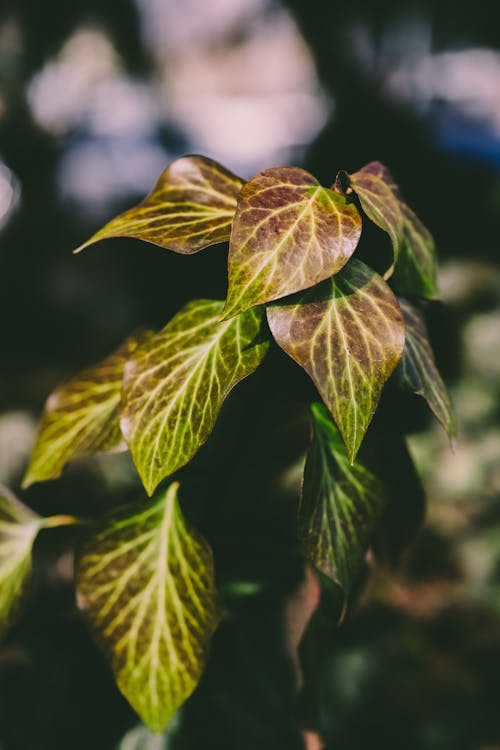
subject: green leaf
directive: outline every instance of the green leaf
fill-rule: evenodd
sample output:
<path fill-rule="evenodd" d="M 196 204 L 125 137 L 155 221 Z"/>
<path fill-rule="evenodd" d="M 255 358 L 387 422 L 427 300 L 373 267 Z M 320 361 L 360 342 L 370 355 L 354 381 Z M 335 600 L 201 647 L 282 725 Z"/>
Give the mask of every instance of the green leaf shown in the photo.
<path fill-rule="evenodd" d="M 219 322 L 223 302 L 199 300 L 188 303 L 161 332 L 152 337 L 134 352 L 125 369 L 121 426 L 135 463 L 147 491 L 150 495 L 161 480 L 188 462 L 211 433 L 225 397 L 239 381 L 253 372 L 261 362 L 268 348 L 268 343 L 259 338 L 262 314 L 261 310 L 251 310 L 229 321 Z"/>
<path fill-rule="evenodd" d="M 112 220 L 75 251 L 75 253 L 100 240 L 118 237 L 133 237 L 182 254 L 195 253 L 211 245 L 229 240 L 232 219 L 236 208 L 236 200 L 243 184 L 242 180 L 211 159 L 200 156 L 189 156 L 175 160 L 162 173 L 151 193 L 141 203 Z"/>
<path fill-rule="evenodd" d="M 205 666 L 210 639 L 221 619 L 214 587 L 212 552 L 206 541 L 184 521 L 177 498 L 178 483 L 173 483 L 154 501 L 139 507 L 129 508 L 103 522 L 83 543 L 77 551 L 76 562 L 77 601 L 94 636 L 110 663 L 120 690 L 150 729 L 160 733 L 175 712 L 196 687 Z"/>
<path fill-rule="evenodd" d="M 407 300 L 400 298 L 399 303 L 404 316 L 407 330 L 406 344 L 401 362 L 398 369 L 399 381 L 403 388 L 423 397 L 432 411 L 447 433 L 451 441 L 456 435 L 456 424 L 453 409 L 445 386 L 437 368 L 428 335 L 423 315 L 419 308 Z"/>
<path fill-rule="evenodd" d="M 230 317 L 251 307 L 312 286 L 339 271 L 351 256 L 357 246 L 361 231 L 361 218 L 355 206 L 338 193 L 321 186 L 313 176 L 301 169 L 293 167 L 283 167 L 262 171 L 242 188 L 233 222 L 229 255 L 229 287 L 224 316 Z"/>
<path fill-rule="evenodd" d="M 123 375 L 126 361 L 138 344 L 151 334 L 140 332 L 128 338 L 119 349 L 99 363 L 83 371 L 55 390 L 47 400 L 29 466 L 23 481 L 24 489 L 35 482 L 58 478 L 67 462 L 81 456 L 127 449 L 119 428 L 119 410 Z"/>
<path fill-rule="evenodd" d="M 32 569 L 32 549 L 34 541 L 39 531 L 44 524 L 44 519 L 38 516 L 21 503 L 7 488 L 0 486 L 0 638 L 4 637 L 5 633 L 16 620 L 24 600 Z"/>
<path fill-rule="evenodd" d="M 435 246 L 432 235 L 415 214 L 406 204 L 400 202 L 403 219 L 403 239 L 398 259 L 394 270 L 393 283 L 397 290 L 404 295 L 421 297 L 425 299 L 434 299 L 438 297 L 437 276 L 437 262 Z"/>
<path fill-rule="evenodd" d="M 404 321 L 396 298 L 381 277 L 360 261 L 353 259 L 338 275 L 292 300 L 272 305 L 267 311 L 269 326 L 276 341 L 290 357 L 303 367 L 312 379 L 341 432 L 350 461 L 353 462 L 375 410 L 384 384 L 396 366 L 403 352 L 405 333 Z"/>
<path fill-rule="evenodd" d="M 370 219 L 390 235 L 394 252 L 394 264 L 385 275 L 385 279 L 394 272 L 394 285 L 401 294 L 432 299 L 437 296 L 437 267 L 435 245 L 432 235 L 415 214 L 402 199 L 399 189 L 388 169 L 379 162 L 372 162 L 347 178 L 356 193 L 363 209 Z"/>
<path fill-rule="evenodd" d="M 324 406 L 320 404 L 313 404 L 311 408 L 313 420 L 313 441 L 305 463 L 299 518 L 299 540 L 304 554 L 320 571 L 339 585 L 347 596 L 360 571 L 371 538 L 388 500 L 383 483 L 365 462 L 358 459 L 354 465 L 350 465 L 341 437 Z"/>

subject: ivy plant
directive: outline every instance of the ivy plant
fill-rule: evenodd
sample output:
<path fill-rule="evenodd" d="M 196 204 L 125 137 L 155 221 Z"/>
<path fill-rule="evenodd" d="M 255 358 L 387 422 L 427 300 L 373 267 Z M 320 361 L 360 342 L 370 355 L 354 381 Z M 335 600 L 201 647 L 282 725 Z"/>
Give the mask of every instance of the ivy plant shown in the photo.
<path fill-rule="evenodd" d="M 118 686 L 145 724 L 159 733 L 197 686 L 206 663 L 211 639 L 225 611 L 217 591 L 212 547 L 184 516 L 177 474 L 209 439 L 231 389 L 263 366 L 270 346 L 304 370 L 319 395 L 310 405 L 311 441 L 304 463 L 300 502 L 296 514 L 297 552 L 343 592 L 346 603 L 361 573 L 368 549 L 375 545 L 391 506 L 404 501 L 388 477 L 387 437 L 371 426 L 384 386 L 423 397 L 452 440 L 456 430 L 449 398 L 435 363 L 425 324 L 425 305 L 437 298 L 435 245 L 430 233 L 407 205 L 388 169 L 376 161 L 351 174 L 341 170 L 330 188 L 321 185 L 311 174 L 297 167 L 269 168 L 246 182 L 215 162 L 202 156 L 186 156 L 168 165 L 150 194 L 139 205 L 114 218 L 74 252 L 108 238 L 132 237 L 183 255 L 192 255 L 216 244 L 229 242 L 227 298 L 190 300 L 160 331 L 141 330 L 132 334 L 112 355 L 70 378 L 48 397 L 22 487 L 58 477 L 68 463 L 82 456 L 128 450 L 148 496 L 99 520 L 86 519 L 76 551 L 75 580 L 77 603 L 97 643 L 109 661 Z M 0 496 L 0 635 L 5 633 L 17 616 L 31 573 L 31 546 L 42 529 L 82 521 L 66 516 L 41 518 L 4 489 Z M 387 262 L 360 243 L 363 222 L 372 222 L 387 235 L 391 256 Z"/>

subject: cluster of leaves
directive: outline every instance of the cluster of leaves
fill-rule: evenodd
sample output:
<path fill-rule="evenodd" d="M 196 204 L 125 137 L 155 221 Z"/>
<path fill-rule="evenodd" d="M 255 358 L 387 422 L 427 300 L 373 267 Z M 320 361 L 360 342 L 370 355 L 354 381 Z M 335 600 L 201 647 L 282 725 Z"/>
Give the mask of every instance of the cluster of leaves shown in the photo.
<path fill-rule="evenodd" d="M 450 403 L 433 357 L 418 299 L 436 298 L 436 260 L 432 236 L 402 199 L 388 169 L 375 161 L 352 175 L 341 171 L 331 189 L 321 186 L 311 174 L 292 166 L 265 170 L 246 183 L 210 159 L 196 156 L 179 159 L 168 166 L 144 202 L 111 221 L 78 250 L 104 238 L 131 236 L 187 256 L 217 243 L 229 241 L 227 300 L 192 300 L 161 330 L 134 333 L 115 353 L 59 386 L 47 401 L 24 485 L 58 477 L 67 463 L 81 456 L 128 449 L 149 496 L 154 494 L 159 484 L 189 462 L 211 433 L 223 403 L 233 386 L 257 370 L 273 341 L 310 376 L 323 402 L 312 404 L 312 441 L 305 464 L 297 534 L 301 554 L 348 595 L 392 492 L 374 452 L 361 447 L 385 384 L 396 368 L 400 388 L 421 395 L 452 438 L 455 430 Z M 152 500 L 125 509 L 89 526 L 76 552 L 77 603 L 113 669 L 118 686 L 148 726 L 159 732 L 196 686 L 205 665 L 209 643 L 221 617 L 209 544 L 185 521 L 178 500 L 177 481 L 157 491 Z M 32 542 L 40 529 L 74 521 L 65 517 L 41 519 L 4 491 L 0 504 L 0 631 L 5 631 L 15 616 L 30 573 Z M 363 214 L 389 235 L 394 257 L 383 277 L 353 255 L 360 240 Z"/>

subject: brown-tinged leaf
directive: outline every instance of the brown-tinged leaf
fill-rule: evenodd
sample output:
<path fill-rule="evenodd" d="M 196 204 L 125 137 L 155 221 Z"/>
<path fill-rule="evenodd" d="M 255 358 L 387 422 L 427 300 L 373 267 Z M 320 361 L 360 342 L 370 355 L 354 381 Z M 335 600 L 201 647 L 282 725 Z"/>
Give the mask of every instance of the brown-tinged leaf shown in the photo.
<path fill-rule="evenodd" d="M 215 590 L 212 553 L 208 543 L 184 521 L 177 497 L 178 483 L 173 483 L 151 503 L 126 509 L 110 518 L 103 520 L 77 550 L 76 561 L 77 601 L 94 636 L 110 663 L 119 688 L 146 724 L 155 732 L 160 732 L 175 712 L 194 690 L 204 669 L 210 640 L 220 620 L 220 613 Z"/>
<path fill-rule="evenodd" d="M 276 341 L 311 377 L 340 430 L 347 449 L 349 460 L 353 462 L 376 407 L 384 384 L 396 366 L 403 352 L 405 333 L 404 321 L 396 298 L 382 278 L 366 265 L 353 258 L 344 269 L 331 279 L 293 299 L 270 306 L 267 312 L 270 329 Z"/>
<path fill-rule="evenodd" d="M 161 480 L 187 463 L 210 435 L 224 400 L 229 392 L 239 381 L 252 373 L 261 362 L 269 345 L 260 336 L 262 310 L 250 310 L 228 321 L 220 322 L 223 302 L 198 300 L 188 303 L 158 334 L 153 336 L 135 351 L 125 367 L 121 427 L 128 444 L 134 461 L 148 494 L 152 493 Z"/>
<path fill-rule="evenodd" d="M 244 185 L 239 198 L 231 235 L 229 257 L 229 286 L 224 317 L 231 317 L 257 304 L 280 298 L 288 294 L 308 288 L 338 272 L 352 255 L 358 243 L 361 230 L 361 218 L 355 206 L 338 193 L 321 186 L 312 175 L 297 167 L 283 167 L 265 170 Z"/>
<path fill-rule="evenodd" d="M 232 219 L 236 208 L 236 200 L 243 184 L 241 179 L 213 160 L 200 156 L 187 156 L 173 161 L 162 173 L 151 193 L 141 203 L 112 220 L 75 251 L 75 253 L 100 240 L 118 237 L 133 237 L 182 254 L 195 253 L 211 245 L 229 240 Z"/>
<path fill-rule="evenodd" d="M 143 331 L 129 337 L 119 349 L 99 363 L 84 370 L 56 389 L 47 400 L 29 465 L 22 486 L 26 488 L 35 482 L 57 478 L 67 463 L 75 458 L 99 453 L 126 450 L 126 445 L 121 434 L 119 423 L 119 410 L 123 375 L 126 362 L 138 344 L 150 334 Z"/>
<path fill-rule="evenodd" d="M 359 459 L 351 466 L 339 433 L 323 404 L 313 404 L 311 408 L 313 423 L 313 440 L 305 463 L 301 502 L 299 512 L 299 538 L 302 550 L 306 557 L 315 567 L 341 587 L 347 596 L 360 571 L 370 541 L 388 500 L 383 482 L 366 462 Z"/>
<path fill-rule="evenodd" d="M 399 380 L 403 388 L 423 397 L 432 411 L 447 433 L 451 441 L 456 435 L 456 424 L 453 409 L 445 386 L 436 365 L 422 312 L 416 305 L 405 299 L 400 299 L 399 303 L 404 316 L 407 330 L 406 342 L 403 356 L 398 369 Z"/>
<path fill-rule="evenodd" d="M 412 210 L 402 199 L 399 189 L 387 167 L 376 161 L 370 163 L 357 172 L 348 176 L 348 181 L 356 193 L 363 209 L 370 219 L 389 234 L 393 246 L 394 256 L 394 263 L 385 275 L 386 279 L 394 272 L 394 283 L 400 294 L 431 299 L 437 297 L 437 267 L 435 245 L 431 234 Z"/>

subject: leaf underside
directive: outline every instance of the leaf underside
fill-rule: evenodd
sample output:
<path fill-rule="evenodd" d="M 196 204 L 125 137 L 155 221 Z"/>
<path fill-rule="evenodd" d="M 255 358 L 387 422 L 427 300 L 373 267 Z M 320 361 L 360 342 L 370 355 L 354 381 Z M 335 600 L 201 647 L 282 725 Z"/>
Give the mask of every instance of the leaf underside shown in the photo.
<path fill-rule="evenodd" d="M 428 336 L 423 313 L 416 305 L 405 299 L 400 299 L 399 303 L 405 319 L 407 334 L 404 352 L 398 369 L 399 381 L 404 389 L 419 395 L 425 399 L 430 409 L 446 431 L 451 441 L 456 437 L 456 424 L 453 409 L 445 386 L 437 368 Z"/>
<path fill-rule="evenodd" d="M 369 218 L 378 226 L 389 234 L 393 246 L 394 256 L 394 264 L 385 275 L 385 279 L 394 272 L 394 285 L 401 294 L 432 299 L 437 298 L 437 266 L 435 246 L 432 235 L 406 203 L 402 200 L 399 189 L 388 169 L 379 162 L 371 162 L 356 173 L 349 175 L 349 183 L 356 193 L 363 209 Z"/>
<path fill-rule="evenodd" d="M 38 532 L 45 521 L 26 507 L 9 491 L 4 487 L 0 486 L 0 638 L 3 638 L 7 631 L 17 618 L 25 597 L 31 574 L 32 566 L 32 547 Z"/>
<path fill-rule="evenodd" d="M 119 514 L 102 522 L 77 550 L 76 565 L 77 602 L 96 640 L 109 660 L 119 688 L 145 723 L 155 732 L 161 731 L 175 712 L 196 687 L 205 666 L 210 639 L 221 619 L 214 587 L 212 553 L 206 541 L 184 521 L 177 498 L 178 484 L 174 483 L 153 502 L 131 509 L 125 509 Z"/>
<path fill-rule="evenodd" d="M 253 372 L 263 359 L 269 344 L 259 338 L 262 310 L 250 310 L 228 321 L 220 322 L 223 302 L 199 300 L 188 303 L 161 332 L 151 338 L 134 352 L 125 369 L 121 426 L 136 466 L 147 491 L 150 495 L 161 480 L 188 462 L 211 433 L 223 402 L 229 392 L 239 381 Z"/>
<path fill-rule="evenodd" d="M 187 156 L 173 161 L 162 173 L 151 193 L 141 203 L 112 220 L 75 251 L 75 253 L 100 240 L 118 237 L 133 237 L 182 254 L 195 253 L 211 245 L 229 240 L 232 218 L 236 208 L 236 200 L 243 184 L 242 180 L 211 159 L 200 156 Z"/>
<path fill-rule="evenodd" d="M 305 463 L 301 501 L 298 520 L 299 538 L 303 553 L 318 569 L 341 587 L 347 596 L 360 571 L 370 540 L 387 503 L 387 496 L 382 482 L 365 463 L 358 460 L 351 466 L 339 432 L 322 404 L 313 404 L 311 408 L 313 420 L 313 440 Z"/>
<path fill-rule="evenodd" d="M 86 369 L 55 390 L 47 400 L 29 466 L 23 481 L 23 487 L 26 488 L 35 482 L 57 478 L 69 461 L 82 456 L 127 449 L 119 427 L 119 410 L 123 375 L 126 361 L 140 342 L 146 339 L 149 333 L 143 331 L 130 336 L 119 349 L 99 363 Z"/>
<path fill-rule="evenodd" d="M 405 333 L 404 321 L 396 298 L 382 278 L 362 262 L 354 258 L 340 273 L 317 287 L 289 301 L 270 306 L 267 312 L 270 329 L 278 345 L 309 374 L 341 432 L 350 461 L 354 460 L 377 405 L 384 384 L 396 366 L 403 352 Z"/>
<path fill-rule="evenodd" d="M 355 206 L 338 193 L 321 186 L 313 176 L 301 169 L 292 166 L 265 170 L 245 184 L 240 194 L 232 228 L 228 263 L 229 287 L 224 317 L 230 317 L 257 304 L 264 303 L 310 287 L 339 271 L 351 256 L 357 246 L 361 231 L 361 218 Z"/>

